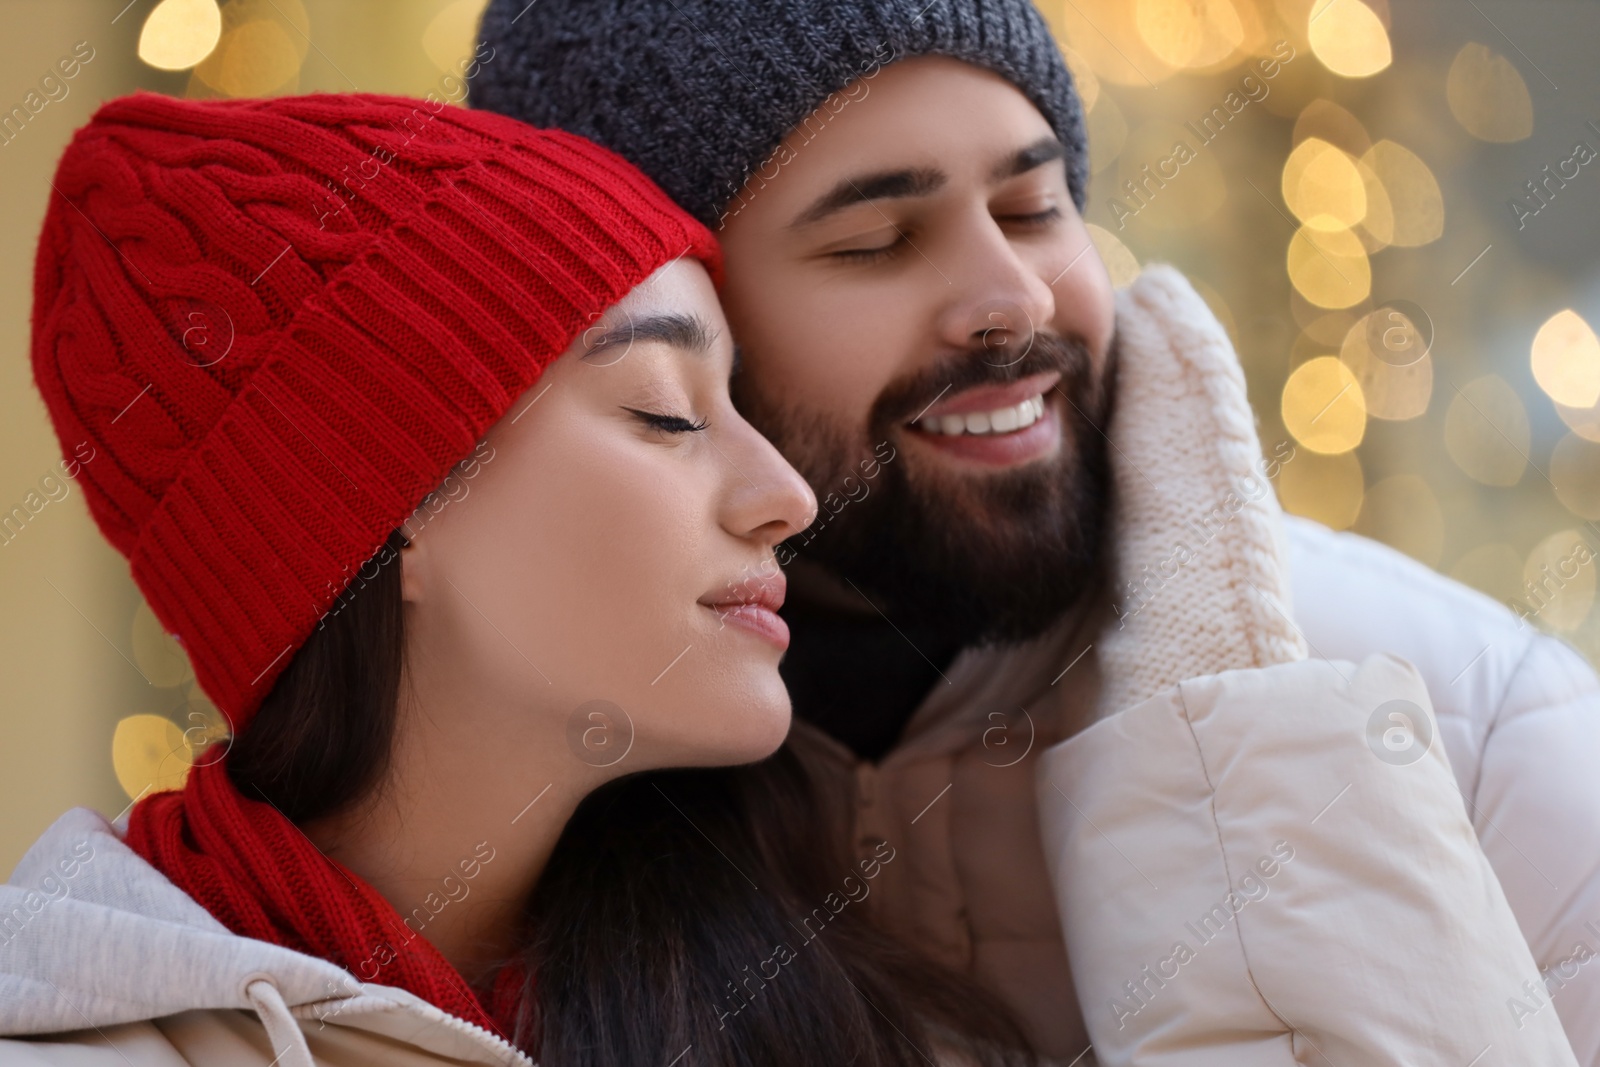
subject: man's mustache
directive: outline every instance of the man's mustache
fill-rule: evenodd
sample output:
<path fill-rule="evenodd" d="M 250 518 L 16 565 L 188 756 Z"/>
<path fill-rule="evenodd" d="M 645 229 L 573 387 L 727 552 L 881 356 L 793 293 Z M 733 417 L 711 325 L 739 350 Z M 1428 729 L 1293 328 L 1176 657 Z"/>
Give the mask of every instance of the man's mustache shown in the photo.
<path fill-rule="evenodd" d="M 870 423 L 874 428 L 905 424 L 945 397 L 978 385 L 1004 385 L 1047 371 L 1061 372 L 1061 387 L 1070 397 L 1090 383 L 1093 363 L 1087 342 L 1077 335 L 1065 336 L 1036 332 L 1025 339 L 1011 339 L 1007 344 L 979 347 L 952 355 L 932 366 L 889 384 L 873 407 Z"/>

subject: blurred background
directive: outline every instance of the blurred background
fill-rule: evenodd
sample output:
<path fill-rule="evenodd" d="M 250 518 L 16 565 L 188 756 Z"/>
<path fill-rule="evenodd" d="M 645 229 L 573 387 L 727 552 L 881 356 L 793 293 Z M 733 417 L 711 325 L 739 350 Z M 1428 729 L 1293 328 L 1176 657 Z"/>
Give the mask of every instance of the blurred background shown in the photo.
<path fill-rule="evenodd" d="M 1064 46 L 1088 108 L 1093 177 L 1088 215 L 1098 247 L 1120 285 L 1153 260 L 1183 268 L 1232 334 L 1246 369 L 1265 447 L 1295 442 L 1277 488 L 1288 510 L 1374 537 L 1509 604 L 1528 624 L 1558 634 L 1600 663 L 1595 555 L 1600 555 L 1600 177 L 1600 6 L 1589 0 L 1408 0 L 1391 8 L 1388 0 L 1038 0 Z M 8 872 L 35 837 L 68 806 L 89 805 L 113 817 L 147 789 L 177 786 L 194 754 L 221 741 L 221 721 L 131 582 L 125 562 L 100 537 L 66 471 L 33 384 L 27 356 L 33 250 L 60 150 L 101 101 L 138 89 L 203 98 L 360 89 L 459 99 L 481 0 L 8 0 L 0 68 L 0 181 L 7 193 L 0 303 L 0 866 Z"/>

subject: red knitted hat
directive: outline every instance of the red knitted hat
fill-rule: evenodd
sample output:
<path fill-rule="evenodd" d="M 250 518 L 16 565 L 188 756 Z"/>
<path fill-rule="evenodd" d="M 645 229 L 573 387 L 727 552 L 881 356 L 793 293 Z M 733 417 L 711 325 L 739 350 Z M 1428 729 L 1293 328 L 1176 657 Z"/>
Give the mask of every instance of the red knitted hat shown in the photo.
<path fill-rule="evenodd" d="M 95 450 L 78 475 L 97 525 L 122 554 L 160 622 L 184 644 L 202 687 L 240 729 L 354 573 L 588 324 L 660 267 L 687 253 L 701 259 L 720 282 L 719 252 L 712 236 L 623 159 L 571 134 L 538 130 L 496 115 L 396 97 L 349 94 L 203 103 L 141 93 L 108 103 L 77 133 L 60 163 L 37 254 L 32 349 L 35 376 L 67 455 L 85 442 Z"/>

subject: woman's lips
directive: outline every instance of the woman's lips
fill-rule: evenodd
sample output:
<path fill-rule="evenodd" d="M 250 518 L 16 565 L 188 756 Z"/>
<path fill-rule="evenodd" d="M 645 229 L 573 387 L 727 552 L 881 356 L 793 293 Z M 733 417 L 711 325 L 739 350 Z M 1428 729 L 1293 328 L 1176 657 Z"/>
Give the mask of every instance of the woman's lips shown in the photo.
<path fill-rule="evenodd" d="M 747 631 L 771 643 L 781 651 L 787 649 L 790 642 L 790 631 L 784 620 L 773 610 L 757 603 L 744 602 L 727 604 L 709 605 L 724 626 L 733 626 Z"/>
<path fill-rule="evenodd" d="M 734 625 L 768 640 L 782 650 L 787 648 L 790 641 L 789 627 L 777 613 L 785 598 L 787 581 L 774 559 L 769 567 L 755 574 L 748 574 L 726 584 L 727 591 L 714 600 L 701 599 L 700 603 L 718 616 L 723 626 Z"/>

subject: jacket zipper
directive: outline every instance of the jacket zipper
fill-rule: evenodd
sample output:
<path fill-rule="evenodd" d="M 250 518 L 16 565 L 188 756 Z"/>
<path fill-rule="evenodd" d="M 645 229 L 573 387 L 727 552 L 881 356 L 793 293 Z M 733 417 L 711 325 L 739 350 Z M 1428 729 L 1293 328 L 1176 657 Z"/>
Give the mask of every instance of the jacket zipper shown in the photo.
<path fill-rule="evenodd" d="M 529 1057 L 514 1045 L 496 1033 L 430 1005 L 437 1014 L 437 1018 L 422 1012 L 416 1005 L 385 1000 L 389 1004 L 404 1012 L 423 1016 L 429 1022 L 447 1026 L 472 1037 L 501 1053 L 510 1053 L 516 1062 L 531 1067 L 538 1067 L 537 1061 Z M 299 1010 L 311 1005 L 298 1005 Z M 327 1021 L 330 1017 L 321 1017 Z M 357 997 L 364 995 L 358 992 Z"/>
<path fill-rule="evenodd" d="M 518 1063 L 526 1064 L 530 1067 L 537 1067 L 537 1062 L 529 1057 L 514 1045 L 497 1034 L 482 1027 L 442 1011 L 440 1013 L 446 1023 L 450 1026 L 482 1040 L 498 1050 L 511 1053 Z"/>

